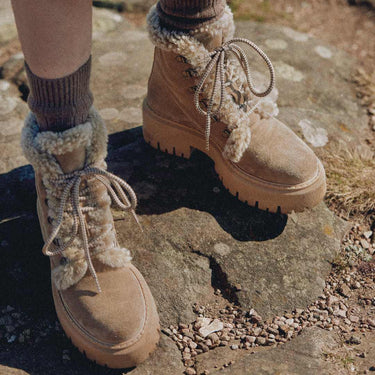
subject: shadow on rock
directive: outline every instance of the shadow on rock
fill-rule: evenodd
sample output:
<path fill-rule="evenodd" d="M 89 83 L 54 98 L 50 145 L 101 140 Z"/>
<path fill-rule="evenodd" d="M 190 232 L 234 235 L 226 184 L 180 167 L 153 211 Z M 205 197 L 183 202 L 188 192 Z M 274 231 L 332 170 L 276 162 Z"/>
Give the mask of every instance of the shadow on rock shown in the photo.
<path fill-rule="evenodd" d="M 139 202 L 137 212 L 142 215 L 160 214 L 184 207 L 207 212 L 213 215 L 223 230 L 229 233 L 238 241 L 263 241 L 275 238 L 282 233 L 287 222 L 287 215 L 275 214 L 259 210 L 241 202 L 230 194 L 222 184 L 214 169 L 214 164 L 211 159 L 199 151 L 195 151 L 190 160 L 166 154 L 153 149 L 142 140 L 141 127 L 110 135 L 109 169 L 129 182 L 136 192 Z"/>

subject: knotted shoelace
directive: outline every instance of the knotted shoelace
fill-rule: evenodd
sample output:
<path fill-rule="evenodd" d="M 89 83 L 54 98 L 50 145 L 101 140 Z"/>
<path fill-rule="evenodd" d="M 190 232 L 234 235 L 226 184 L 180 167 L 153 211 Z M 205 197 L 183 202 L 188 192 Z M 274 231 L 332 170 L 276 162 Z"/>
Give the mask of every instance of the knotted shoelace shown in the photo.
<path fill-rule="evenodd" d="M 101 292 L 100 284 L 92 262 L 89 248 L 90 248 L 88 229 L 84 213 L 95 208 L 91 207 L 81 207 L 80 202 L 84 197 L 80 197 L 80 187 L 82 180 L 92 177 L 99 181 L 105 186 L 113 201 L 123 210 L 131 212 L 137 224 L 141 227 L 135 212 L 137 201 L 136 195 L 130 185 L 120 178 L 98 167 L 89 166 L 82 170 L 75 171 L 71 173 L 62 175 L 52 181 L 52 182 L 64 185 L 57 211 L 57 218 L 53 225 L 52 231 L 43 248 L 43 253 L 48 256 L 54 256 L 58 254 L 62 254 L 73 242 L 80 232 L 82 238 L 85 257 L 91 274 L 95 281 L 99 292 Z M 61 228 L 63 221 L 64 212 L 72 212 L 73 220 L 73 226 L 69 240 L 62 244 L 60 244 L 53 249 L 51 248 Z M 70 200 L 72 209 L 69 211 L 65 207 Z"/>
<path fill-rule="evenodd" d="M 267 55 L 254 43 L 244 38 L 235 38 L 228 41 L 210 53 L 211 59 L 205 68 L 200 80 L 196 88 L 194 98 L 194 103 L 196 108 L 202 115 L 206 116 L 206 127 L 205 131 L 206 145 L 206 149 L 209 150 L 209 143 L 211 128 L 211 118 L 219 113 L 222 107 L 225 94 L 225 90 L 226 84 L 225 77 L 226 57 L 231 53 L 236 57 L 245 73 L 248 86 L 252 94 L 258 97 L 264 97 L 271 93 L 274 87 L 275 78 L 275 74 L 273 66 Z M 266 90 L 262 92 L 258 92 L 254 87 L 250 71 L 250 66 L 246 55 L 243 49 L 235 43 L 243 43 L 249 46 L 257 52 L 266 63 L 270 73 L 270 83 Z M 206 81 L 214 70 L 214 82 L 212 90 L 206 110 L 201 107 L 200 99 L 200 95 L 203 91 L 203 87 Z M 214 100 L 220 86 L 220 97 L 219 102 L 214 110 Z M 247 112 L 247 115 L 254 111 L 260 101 Z"/>

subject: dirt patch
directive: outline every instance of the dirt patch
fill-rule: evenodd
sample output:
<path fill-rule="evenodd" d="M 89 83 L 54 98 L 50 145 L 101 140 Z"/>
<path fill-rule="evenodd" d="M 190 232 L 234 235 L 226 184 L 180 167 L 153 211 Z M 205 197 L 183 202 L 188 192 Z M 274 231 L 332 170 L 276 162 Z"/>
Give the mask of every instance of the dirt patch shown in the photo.
<path fill-rule="evenodd" d="M 375 58 L 375 12 L 374 8 L 365 4 L 358 6 L 352 6 L 345 0 L 312 0 L 308 1 L 292 0 L 280 0 L 276 1 L 266 0 L 255 0 L 251 1 L 241 0 L 232 0 L 231 6 L 237 19 L 249 19 L 261 22 L 275 23 L 285 25 L 300 31 L 308 33 L 321 39 L 332 45 L 344 50 L 359 59 L 359 64 L 364 67 L 367 71 L 372 72 Z"/>

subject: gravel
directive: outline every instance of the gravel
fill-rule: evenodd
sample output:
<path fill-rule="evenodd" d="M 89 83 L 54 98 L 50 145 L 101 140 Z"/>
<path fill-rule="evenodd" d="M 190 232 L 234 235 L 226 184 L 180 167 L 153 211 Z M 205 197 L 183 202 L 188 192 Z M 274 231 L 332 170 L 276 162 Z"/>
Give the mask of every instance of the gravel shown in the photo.
<path fill-rule="evenodd" d="M 371 261 L 372 258 L 370 254 L 373 250 L 373 245 L 367 240 L 374 234 L 369 231 L 362 232 L 360 226 L 355 225 L 344 242 L 342 259 L 346 266 L 337 265 L 327 279 L 323 293 L 315 302 L 305 309 L 297 309 L 282 316 L 277 316 L 272 319 L 265 320 L 253 309 L 244 312 L 237 306 L 230 304 L 221 309 L 212 316 L 208 317 L 212 313 L 204 306 L 196 304 L 192 307 L 197 315 L 195 322 L 164 328 L 162 331 L 173 339 L 182 353 L 183 360 L 187 368 L 185 374 L 194 374 L 194 366 L 196 357 L 220 346 L 229 346 L 231 350 L 250 350 L 258 346 L 278 346 L 292 339 L 301 332 L 304 328 L 316 325 L 324 329 L 337 331 L 348 335 L 347 342 L 353 345 L 358 345 L 361 341 L 360 332 L 375 331 L 375 319 L 364 316 L 358 308 L 351 306 L 350 299 L 355 291 L 359 290 L 359 303 L 365 306 L 375 306 L 375 297 L 372 289 L 367 287 L 373 285 L 373 279 L 359 273 L 356 266 L 361 262 Z M 215 294 L 220 295 L 221 291 L 216 289 Z"/>

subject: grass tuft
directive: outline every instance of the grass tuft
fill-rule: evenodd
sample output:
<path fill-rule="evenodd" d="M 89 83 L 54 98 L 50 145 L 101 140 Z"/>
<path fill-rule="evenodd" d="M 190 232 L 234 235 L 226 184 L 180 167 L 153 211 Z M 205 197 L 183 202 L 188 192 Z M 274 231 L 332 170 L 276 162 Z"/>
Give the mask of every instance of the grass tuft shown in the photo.
<path fill-rule="evenodd" d="M 325 165 L 327 177 L 327 194 L 326 196 L 328 204 L 333 206 L 340 212 L 348 217 L 352 216 L 361 215 L 367 216 L 375 211 L 375 161 L 374 152 L 370 149 L 358 148 L 354 150 L 349 150 L 340 146 L 336 146 L 325 152 L 323 158 Z"/>
<path fill-rule="evenodd" d="M 375 70 L 370 75 L 361 68 L 359 68 L 355 76 L 354 80 L 357 85 L 357 95 L 361 100 L 363 106 L 367 107 L 370 115 L 375 115 Z"/>

